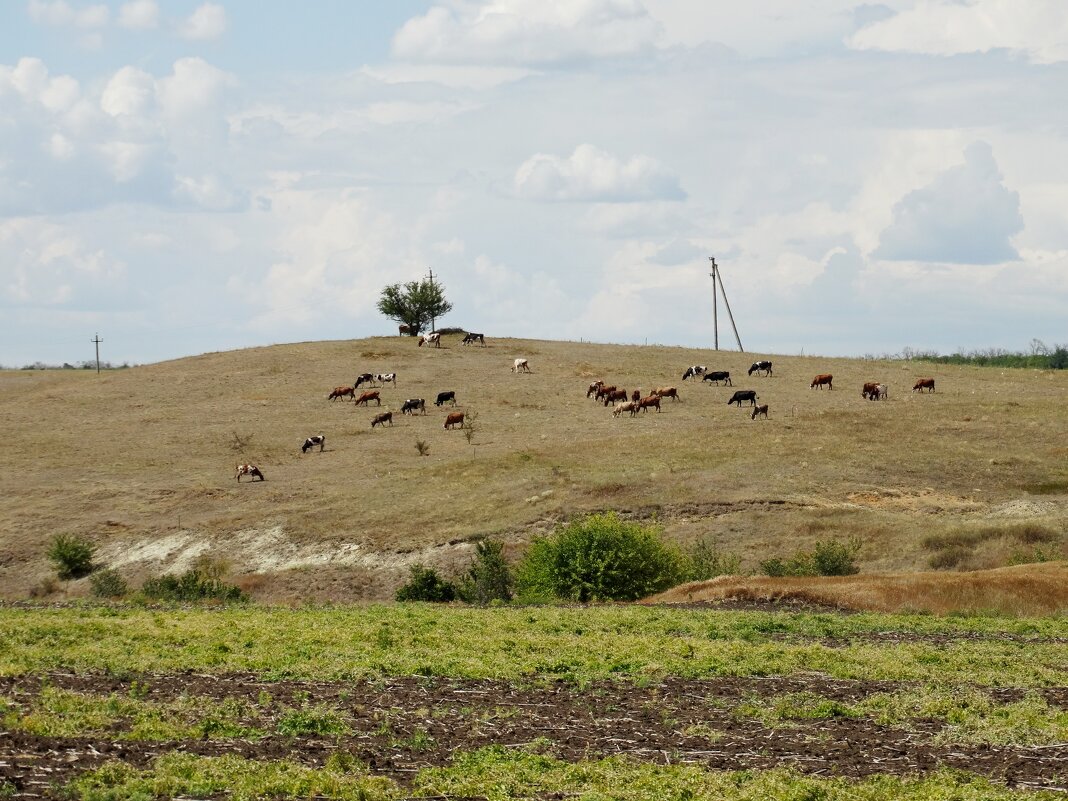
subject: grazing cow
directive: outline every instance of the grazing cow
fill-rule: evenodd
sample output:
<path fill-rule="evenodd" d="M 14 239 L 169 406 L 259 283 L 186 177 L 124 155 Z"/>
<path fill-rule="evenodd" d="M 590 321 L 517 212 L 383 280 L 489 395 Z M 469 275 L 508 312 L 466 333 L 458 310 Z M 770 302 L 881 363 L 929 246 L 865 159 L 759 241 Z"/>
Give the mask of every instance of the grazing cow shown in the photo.
<path fill-rule="evenodd" d="M 317 445 L 320 447 L 320 453 L 325 449 L 325 436 L 320 433 L 320 434 L 306 438 L 301 449 L 304 454 L 310 449 Z"/>
<path fill-rule="evenodd" d="M 763 404 L 755 407 L 752 412 L 751 419 L 754 420 L 761 414 L 767 420 L 769 404 Z"/>
<path fill-rule="evenodd" d="M 823 385 L 827 385 L 829 389 L 833 390 L 833 375 L 829 374 L 818 374 L 813 379 L 810 388 L 818 388 L 822 389 Z"/>
<path fill-rule="evenodd" d="M 876 395 L 874 397 L 879 400 L 885 400 L 888 396 L 888 385 L 887 385 L 881 383 L 877 385 Z"/>
<path fill-rule="evenodd" d="M 641 392 L 640 387 L 632 391 L 631 398 L 631 402 L 637 403 L 641 398 Z"/>
<path fill-rule="evenodd" d="M 862 397 L 866 399 L 877 400 L 878 398 L 878 382 L 867 382 L 863 384 L 862 391 Z"/>
<path fill-rule="evenodd" d="M 421 410 L 422 414 L 426 415 L 425 403 L 425 399 L 421 398 L 411 398 L 404 401 L 401 411 L 404 414 L 414 415 L 415 410 Z"/>
<path fill-rule="evenodd" d="M 467 345 L 472 344 L 477 341 L 483 346 L 485 346 L 484 334 L 478 333 L 468 332 L 460 344 Z"/>
<path fill-rule="evenodd" d="M 667 387 L 659 387 L 654 389 L 652 394 L 656 395 L 662 398 L 670 397 L 676 401 L 681 400 L 677 392 L 677 388 L 672 386 Z"/>
<path fill-rule="evenodd" d="M 640 399 L 638 403 L 642 412 L 647 412 L 648 408 L 654 406 L 657 408 L 658 414 L 661 410 L 660 402 L 662 397 L 654 394 Z"/>
<path fill-rule="evenodd" d="M 756 362 L 751 365 L 748 371 L 748 375 L 750 376 L 755 372 L 764 372 L 766 376 L 772 376 L 772 361 L 762 360 Z"/>
<path fill-rule="evenodd" d="M 638 407 L 636 402 L 626 401 L 627 402 L 617 403 L 612 413 L 614 417 L 619 417 L 625 412 L 629 412 L 632 416 L 636 412 Z"/>
<path fill-rule="evenodd" d="M 389 373 L 387 374 L 374 374 L 373 378 L 375 382 L 384 385 L 391 382 L 396 388 L 397 377 L 397 373 Z"/>
<path fill-rule="evenodd" d="M 364 383 L 373 384 L 375 378 L 374 374 L 368 373 L 363 373 L 358 376 L 354 383 L 354 389 L 358 389 L 360 385 Z"/>
<path fill-rule="evenodd" d="M 604 386 L 604 381 L 598 380 L 591 383 L 588 388 L 586 397 L 589 398 L 593 395 L 598 392 L 601 387 Z"/>
<path fill-rule="evenodd" d="M 371 425 L 372 429 L 379 425 L 385 425 L 387 422 L 392 428 L 393 424 L 392 419 L 392 414 L 391 410 L 386 412 L 383 412 L 376 415 L 372 418 Z"/>
<path fill-rule="evenodd" d="M 755 390 L 736 390 L 728 402 L 729 405 L 736 403 L 741 407 L 743 401 L 750 401 L 752 406 L 757 406 L 756 401 L 758 397 Z"/>
<path fill-rule="evenodd" d="M 511 369 L 512 372 L 516 373 L 523 372 L 530 373 L 531 371 L 529 365 L 528 360 L 524 358 L 516 358 Z"/>
<path fill-rule="evenodd" d="M 261 470 L 256 466 L 250 463 L 238 464 L 236 467 L 236 478 L 239 484 L 241 476 L 246 475 L 250 476 L 254 482 L 258 476 L 260 481 L 266 480 Z"/>
<path fill-rule="evenodd" d="M 600 401 L 608 394 L 617 390 L 618 388 L 614 385 L 608 385 L 602 384 L 595 394 L 595 400 Z"/>
<path fill-rule="evenodd" d="M 435 405 L 441 407 L 446 401 L 451 401 L 452 405 L 456 406 L 455 391 L 444 391 L 438 393 L 435 401 Z"/>
<path fill-rule="evenodd" d="M 356 399 L 355 404 L 358 405 L 368 405 L 370 400 L 376 400 L 376 405 L 381 406 L 381 401 L 378 389 L 373 391 L 365 391 Z"/>
<path fill-rule="evenodd" d="M 332 401 L 347 396 L 354 399 L 355 397 L 355 391 L 353 387 L 343 386 L 336 387 L 329 395 L 328 399 Z"/>
<path fill-rule="evenodd" d="M 431 344 L 440 349 L 440 344 L 441 334 L 438 332 L 434 332 L 429 334 L 421 334 L 418 345 L 420 348 L 425 344 Z"/>
<path fill-rule="evenodd" d="M 912 391 L 922 391 L 925 389 L 933 393 L 935 390 L 935 378 L 921 378 L 916 381 Z"/>
<path fill-rule="evenodd" d="M 607 406 L 618 401 L 627 401 L 628 395 L 626 389 L 617 389 L 604 396 L 604 405 Z"/>
<path fill-rule="evenodd" d="M 445 429 L 450 429 L 457 424 L 462 428 L 464 427 L 464 419 L 465 415 L 464 412 L 454 412 L 448 414 L 443 427 Z"/>
<path fill-rule="evenodd" d="M 688 367 L 682 377 L 682 381 L 692 377 L 702 376 L 705 374 L 707 367 L 699 365 L 693 365 L 695 366 Z"/>
<path fill-rule="evenodd" d="M 704 374 L 703 381 L 715 382 L 718 386 L 720 381 L 722 381 L 727 385 L 733 386 L 729 371 L 714 371 Z"/>

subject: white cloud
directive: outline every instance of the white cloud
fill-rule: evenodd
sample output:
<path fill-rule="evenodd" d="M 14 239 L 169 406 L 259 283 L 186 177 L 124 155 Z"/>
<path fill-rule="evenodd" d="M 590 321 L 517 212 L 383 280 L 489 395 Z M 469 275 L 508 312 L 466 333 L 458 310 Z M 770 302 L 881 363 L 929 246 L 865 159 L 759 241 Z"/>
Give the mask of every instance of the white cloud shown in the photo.
<path fill-rule="evenodd" d="M 159 102 L 165 114 L 169 117 L 177 119 L 189 118 L 200 114 L 207 110 L 217 106 L 226 88 L 235 84 L 233 76 L 198 57 L 186 57 L 175 62 L 173 66 L 173 74 L 157 81 Z"/>
<path fill-rule="evenodd" d="M 206 40 L 218 38 L 227 30 L 227 15 L 224 7 L 216 3 L 206 2 L 197 8 L 182 24 L 179 29 L 180 35 L 187 39 L 198 40 Z"/>
<path fill-rule="evenodd" d="M 914 6 L 863 28 L 847 40 L 853 48 L 945 55 L 988 52 L 997 48 L 1018 52 L 1036 63 L 1053 63 L 1068 60 L 1068 5 L 1060 0 L 972 0 L 964 3 L 947 0 L 919 0 Z"/>
<path fill-rule="evenodd" d="M 534 154 L 517 169 L 514 179 L 515 192 L 520 197 L 532 200 L 618 202 L 661 199 L 681 200 L 686 197 L 679 184 L 679 179 L 650 156 L 636 155 L 624 161 L 590 144 L 582 144 L 567 158 L 544 154 Z"/>
<path fill-rule="evenodd" d="M 125 66 L 116 72 L 108 82 L 102 93 L 100 103 L 102 110 L 113 117 L 124 115 L 140 116 L 146 114 L 155 102 L 156 88 L 155 80 L 150 74 L 131 66 Z"/>
<path fill-rule="evenodd" d="M 158 27 L 159 21 L 159 9 L 156 0 L 131 0 L 120 7 L 117 21 L 119 26 L 132 30 L 146 30 Z"/>
<path fill-rule="evenodd" d="M 30 17 L 34 22 L 54 26 L 75 26 L 81 28 L 99 28 L 107 25 L 110 18 L 110 11 L 107 5 L 99 4 L 76 8 L 63 0 L 30 0 L 28 7 Z"/>
<path fill-rule="evenodd" d="M 435 6 L 422 16 L 410 19 L 393 38 L 393 52 L 400 60 L 468 64 L 548 65 L 593 58 L 628 56 L 650 51 L 662 29 L 637 0 L 491 0 L 483 3 L 461 2 L 448 7 Z"/>

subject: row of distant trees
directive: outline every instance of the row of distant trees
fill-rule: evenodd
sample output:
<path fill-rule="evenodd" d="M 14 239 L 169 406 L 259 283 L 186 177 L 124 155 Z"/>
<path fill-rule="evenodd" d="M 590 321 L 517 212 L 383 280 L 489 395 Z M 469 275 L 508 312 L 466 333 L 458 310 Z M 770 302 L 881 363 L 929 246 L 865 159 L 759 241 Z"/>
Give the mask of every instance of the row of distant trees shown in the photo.
<path fill-rule="evenodd" d="M 940 354 L 935 351 L 916 350 L 906 347 L 896 358 L 934 362 L 944 364 L 950 364 L 1012 368 L 1049 369 L 1068 369 L 1068 345 L 1058 344 L 1051 347 L 1039 339 L 1033 339 L 1027 352 L 993 348 L 957 352 L 950 354 Z"/>
<path fill-rule="evenodd" d="M 97 366 L 95 360 L 88 360 L 74 363 L 65 362 L 61 365 L 49 364 L 39 361 L 17 368 L 23 370 L 55 370 L 59 369 L 70 370 L 95 370 Z M 110 362 L 101 361 L 99 366 L 101 370 L 126 369 L 132 366 L 127 362 L 117 365 Z M 16 369 L 14 368 L 6 368 L 0 364 L 0 369 Z"/>

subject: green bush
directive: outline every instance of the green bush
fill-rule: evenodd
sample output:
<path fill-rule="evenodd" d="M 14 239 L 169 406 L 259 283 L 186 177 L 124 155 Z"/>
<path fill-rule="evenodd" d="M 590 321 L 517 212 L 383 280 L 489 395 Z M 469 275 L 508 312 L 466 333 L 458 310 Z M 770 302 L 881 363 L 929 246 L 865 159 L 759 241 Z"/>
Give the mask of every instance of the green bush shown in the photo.
<path fill-rule="evenodd" d="M 395 594 L 395 600 L 400 601 L 448 602 L 455 600 L 456 596 L 456 589 L 452 583 L 440 577 L 434 569 L 419 565 L 411 566 L 409 581 L 400 587 Z"/>
<path fill-rule="evenodd" d="M 563 599 L 583 602 L 607 600 L 635 600 L 677 584 L 685 575 L 685 558 L 677 549 L 662 540 L 659 528 L 623 521 L 614 513 L 591 515 L 559 528 L 549 536 L 535 538 L 516 571 L 520 597 L 529 601 Z"/>
<path fill-rule="evenodd" d="M 191 602 L 209 600 L 232 602 L 245 600 L 240 588 L 222 582 L 223 566 L 208 562 L 202 562 L 193 568 L 180 575 L 166 574 L 162 576 L 146 580 L 142 585 L 141 592 L 147 597 L 153 600 L 176 602 Z"/>
<path fill-rule="evenodd" d="M 855 564 L 855 559 L 861 547 L 859 539 L 854 538 L 845 543 L 833 540 L 825 542 L 817 542 L 812 552 L 800 551 L 788 559 L 774 558 L 760 562 L 760 570 L 764 575 L 776 577 L 823 576 L 855 575 L 859 570 Z"/>
<path fill-rule="evenodd" d="M 741 558 L 737 554 L 721 552 L 714 538 L 707 537 L 699 540 L 684 552 L 684 574 L 681 580 L 688 581 L 701 581 L 711 579 L 721 575 L 737 575 L 740 571 Z"/>
<path fill-rule="evenodd" d="M 456 588 L 457 596 L 466 603 L 486 605 L 494 601 L 510 601 L 513 596 L 513 580 L 511 572 L 503 554 L 503 542 L 490 540 L 477 542 L 475 560 L 467 572 L 460 580 Z"/>
<path fill-rule="evenodd" d="M 128 584 L 116 570 L 110 568 L 94 573 L 90 579 L 90 594 L 95 597 L 102 598 L 119 598 L 125 596 L 128 591 Z"/>
<path fill-rule="evenodd" d="M 95 552 L 95 546 L 87 540 L 73 535 L 59 534 L 53 540 L 47 552 L 48 557 L 55 567 L 59 578 L 64 580 L 81 578 L 91 573 L 94 569 L 93 560 Z"/>

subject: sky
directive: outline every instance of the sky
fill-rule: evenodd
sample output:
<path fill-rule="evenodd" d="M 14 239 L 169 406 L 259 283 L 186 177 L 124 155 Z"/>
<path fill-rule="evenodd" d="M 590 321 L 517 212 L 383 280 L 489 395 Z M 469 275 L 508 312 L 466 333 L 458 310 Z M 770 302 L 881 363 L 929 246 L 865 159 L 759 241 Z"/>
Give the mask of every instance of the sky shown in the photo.
<path fill-rule="evenodd" d="M 384 285 L 421 279 L 432 269 L 454 308 L 438 325 L 513 337 L 713 347 L 711 256 L 715 257 L 745 351 L 860 356 L 915 350 L 1028 349 L 1032 340 L 1068 344 L 1068 4 L 1060 0 L 755 0 L 749 4 L 719 0 L 315 0 L 5 0 L 0 11 L 0 366 L 93 359 L 96 334 L 105 360 L 138 364 L 248 346 L 396 334 L 396 325 L 375 308 Z M 721 299 L 719 346 L 736 348 Z"/>

